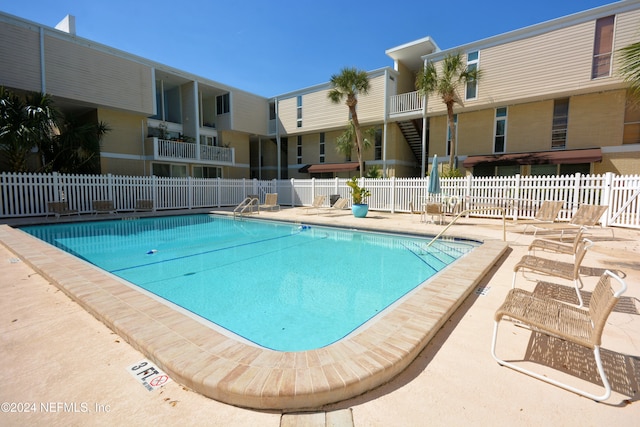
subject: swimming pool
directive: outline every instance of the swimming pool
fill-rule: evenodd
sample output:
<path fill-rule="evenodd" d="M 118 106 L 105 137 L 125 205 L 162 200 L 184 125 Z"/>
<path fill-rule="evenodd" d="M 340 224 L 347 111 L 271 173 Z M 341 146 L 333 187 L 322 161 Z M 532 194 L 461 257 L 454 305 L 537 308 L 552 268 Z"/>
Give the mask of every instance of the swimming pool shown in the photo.
<path fill-rule="evenodd" d="M 344 338 L 414 290 L 426 280 L 479 245 L 476 241 L 460 239 L 441 240 L 426 249 L 427 240 L 403 235 L 367 233 L 344 229 L 260 221 L 238 221 L 228 218 L 205 215 L 187 215 L 174 217 L 149 218 L 132 221 L 107 221 L 24 227 L 23 230 L 224 328 L 251 343 L 278 351 L 302 351 L 324 347 Z"/>

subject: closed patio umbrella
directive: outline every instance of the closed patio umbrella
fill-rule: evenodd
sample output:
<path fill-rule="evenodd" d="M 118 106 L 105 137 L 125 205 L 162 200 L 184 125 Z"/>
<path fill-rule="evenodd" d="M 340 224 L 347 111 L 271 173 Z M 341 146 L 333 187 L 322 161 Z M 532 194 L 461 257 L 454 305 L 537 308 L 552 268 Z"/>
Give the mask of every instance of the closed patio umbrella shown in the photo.
<path fill-rule="evenodd" d="M 441 191 L 440 186 L 437 155 L 434 155 L 432 166 L 432 170 L 429 179 L 428 192 L 431 194 L 440 194 Z"/>

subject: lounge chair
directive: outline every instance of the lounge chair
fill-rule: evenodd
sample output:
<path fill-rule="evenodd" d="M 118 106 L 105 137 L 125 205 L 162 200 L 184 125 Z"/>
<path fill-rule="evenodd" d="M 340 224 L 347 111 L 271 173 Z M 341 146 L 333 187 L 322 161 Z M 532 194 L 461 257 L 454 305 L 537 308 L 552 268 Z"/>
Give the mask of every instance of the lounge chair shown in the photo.
<path fill-rule="evenodd" d="M 339 211 L 345 209 L 349 201 L 345 198 L 340 197 L 340 198 L 336 200 L 334 204 L 330 207 L 326 208 L 321 208 L 323 213 L 326 213 L 330 211 L 332 212 L 335 211 Z"/>
<path fill-rule="evenodd" d="M 277 210 L 280 210 L 280 205 L 277 204 L 278 194 L 276 193 L 267 193 L 265 196 L 265 200 L 264 204 L 258 206 L 258 211 L 263 210 L 273 210 L 277 208 Z"/>
<path fill-rule="evenodd" d="M 534 227 L 538 224 L 549 224 L 555 222 L 564 204 L 564 201 L 555 201 L 545 200 L 540 206 L 535 216 L 532 220 L 528 221 L 518 221 L 518 225 L 525 223 L 525 227 L 522 234 L 526 233 L 527 229 L 530 225 Z M 535 236 L 537 229 L 534 232 L 534 236 Z"/>
<path fill-rule="evenodd" d="M 137 200 L 136 203 L 134 210 L 137 212 L 138 211 L 153 211 L 155 210 L 153 200 L 152 200 L 140 199 L 142 200 Z"/>
<path fill-rule="evenodd" d="M 573 243 L 569 244 L 556 241 L 541 239 L 536 239 L 529 245 L 528 249 L 529 255 L 535 255 L 535 250 L 538 249 L 542 251 L 575 256 L 579 244 L 582 238 L 585 228 L 581 227 L 574 237 Z"/>
<path fill-rule="evenodd" d="M 573 282 L 579 302 L 579 307 L 583 307 L 583 302 L 580 290 L 582 284 L 582 280 L 579 272 L 581 264 L 587 251 L 593 244 L 590 240 L 585 239 L 579 243 L 572 263 L 554 260 L 531 255 L 524 255 L 521 259 L 514 267 L 514 271 L 512 283 L 512 288 L 514 288 L 518 271 L 529 271 L 540 274 L 547 275 L 568 280 Z"/>
<path fill-rule="evenodd" d="M 302 209 L 307 213 L 312 210 L 315 210 L 317 214 L 322 206 L 326 197 L 325 195 L 317 195 L 319 196 L 315 196 L 311 206 L 303 206 Z"/>
<path fill-rule="evenodd" d="M 51 214 L 55 215 L 56 219 L 60 218 L 60 216 L 67 215 L 79 214 L 78 210 L 72 209 L 69 208 L 68 202 L 64 201 L 59 202 L 47 202 L 47 218 Z"/>
<path fill-rule="evenodd" d="M 536 232 L 539 230 L 560 232 L 562 241 L 565 232 L 574 232 L 582 227 L 587 228 L 593 228 L 599 225 L 601 218 L 609 206 L 582 204 L 577 210 L 568 223 L 564 223 L 544 224 L 534 225 Z M 612 235 L 613 238 L 613 229 L 611 229 Z"/>
<path fill-rule="evenodd" d="M 493 358 L 501 365 L 505 366 L 538 379 L 595 400 L 602 401 L 608 399 L 611 393 L 611 387 L 604 370 L 600 354 L 601 338 L 608 317 L 621 296 L 626 291 L 626 285 L 622 279 L 608 270 L 601 277 L 592 294 L 588 309 L 582 309 L 542 296 L 537 296 L 530 292 L 520 289 L 513 289 L 509 291 L 504 302 L 496 312 L 491 350 Z M 593 351 L 598 371 L 604 387 L 604 393 L 598 396 L 540 374 L 499 358 L 496 353 L 496 347 L 499 323 L 505 317 L 515 320 L 519 324 L 530 328 L 534 331 L 558 338 L 589 349 Z M 611 284 L 612 277 L 621 286 L 615 291 Z M 566 359 L 570 359 L 570 355 L 560 355 Z"/>
<path fill-rule="evenodd" d="M 116 214 L 116 209 L 114 208 L 114 204 L 112 200 L 94 200 L 92 203 L 94 216 L 100 213 Z"/>

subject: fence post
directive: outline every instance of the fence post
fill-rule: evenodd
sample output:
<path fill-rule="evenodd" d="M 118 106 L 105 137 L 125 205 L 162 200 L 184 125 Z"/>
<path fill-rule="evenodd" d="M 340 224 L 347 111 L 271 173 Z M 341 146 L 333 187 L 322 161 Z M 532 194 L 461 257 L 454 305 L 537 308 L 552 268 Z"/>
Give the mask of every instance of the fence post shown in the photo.
<path fill-rule="evenodd" d="M 514 178 L 515 178 L 514 188 L 514 192 L 513 196 L 514 200 L 513 221 L 517 221 L 519 215 L 520 195 L 521 180 L 522 178 L 520 174 L 516 174 Z"/>
<path fill-rule="evenodd" d="M 611 209 L 613 205 L 613 193 L 612 188 L 614 176 L 614 173 L 606 171 L 603 184 L 604 188 L 601 189 L 602 195 L 600 203 L 602 204 L 604 201 L 610 208 L 606 210 L 602 220 L 602 226 L 609 226 L 610 218 L 612 217 L 613 213 Z"/>
<path fill-rule="evenodd" d="M 581 185 L 580 187 L 581 176 L 580 172 L 576 172 L 574 176 L 573 196 L 572 198 L 571 215 L 573 216 L 579 206 L 580 198 L 580 191 Z"/>
<path fill-rule="evenodd" d="M 311 190 L 312 201 L 315 196 L 315 178 L 311 178 Z"/>
<path fill-rule="evenodd" d="M 193 197 L 194 193 L 193 188 L 192 177 L 188 175 L 187 179 L 188 199 L 188 209 L 192 209 L 193 207 Z"/>
<path fill-rule="evenodd" d="M 391 177 L 390 185 L 390 189 L 391 193 L 390 197 L 391 207 L 391 213 L 394 214 L 395 212 L 395 208 L 396 202 L 395 204 L 396 198 L 396 186 L 395 175 Z"/>
<path fill-rule="evenodd" d="M 216 189 L 217 195 L 217 208 L 220 208 L 221 206 L 221 182 L 222 178 L 221 177 L 217 177 Z"/>
<path fill-rule="evenodd" d="M 295 179 L 293 178 L 290 179 L 291 195 L 291 206 L 294 207 L 296 206 L 295 201 Z"/>

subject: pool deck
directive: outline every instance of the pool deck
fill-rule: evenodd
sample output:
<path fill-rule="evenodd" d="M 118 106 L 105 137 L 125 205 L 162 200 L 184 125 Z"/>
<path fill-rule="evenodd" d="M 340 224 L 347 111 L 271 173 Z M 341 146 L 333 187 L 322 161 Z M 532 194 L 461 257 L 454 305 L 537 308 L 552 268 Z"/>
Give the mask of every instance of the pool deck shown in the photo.
<path fill-rule="evenodd" d="M 511 286 L 512 265 L 523 255 L 532 236 L 519 234 L 523 226 L 508 226 L 507 245 L 503 244 L 501 221 L 469 218 L 452 227 L 448 234 L 466 235 L 488 241 L 476 257 L 449 269 L 360 334 L 321 350 L 295 353 L 274 352 L 241 344 L 135 291 L 96 269 L 8 227 L 0 227 L 0 272 L 2 276 L 0 377 L 3 385 L 0 392 L 2 402 L 88 402 L 92 409 L 108 405 L 110 411 L 0 414 L 0 425 L 53 422 L 64 424 L 119 424 L 168 425 L 187 420 L 189 424 L 230 425 L 324 425 L 324 419 L 352 420 L 352 425 L 422 425 L 427 418 L 432 425 L 473 425 L 548 424 L 579 425 L 603 423 L 629 425 L 640 415 L 636 396 L 629 390 L 636 389 L 640 375 L 640 323 L 638 298 L 640 294 L 640 230 L 615 229 L 615 240 L 607 231 L 594 231 L 595 248 L 587 254 L 584 264 L 594 270 L 608 268 L 624 272 L 629 289 L 626 310 L 613 313 L 604 334 L 604 346 L 624 361 L 630 376 L 628 384 L 613 380 L 614 394 L 607 402 L 599 404 L 497 365 L 489 353 L 494 312 Z M 360 220 L 342 212 L 305 215 L 301 209 L 284 209 L 280 212 L 259 213 L 261 218 L 425 234 L 438 233 L 444 226 L 420 223 L 417 215 L 372 213 Z M 160 390 L 148 393 L 125 369 L 145 357 L 152 359 L 175 380 Z M 503 339 L 504 350 L 526 350 L 528 334 L 515 329 L 513 344 Z M 536 284 L 519 277 L 518 286 L 533 288 Z M 586 291 L 598 278 L 585 277 Z M 258 410 L 242 409 L 231 405 L 268 409 Z M 282 416 L 279 406 L 293 413 Z M 300 408 L 313 408 L 300 415 Z M 102 319 L 102 324 L 86 312 Z"/>

